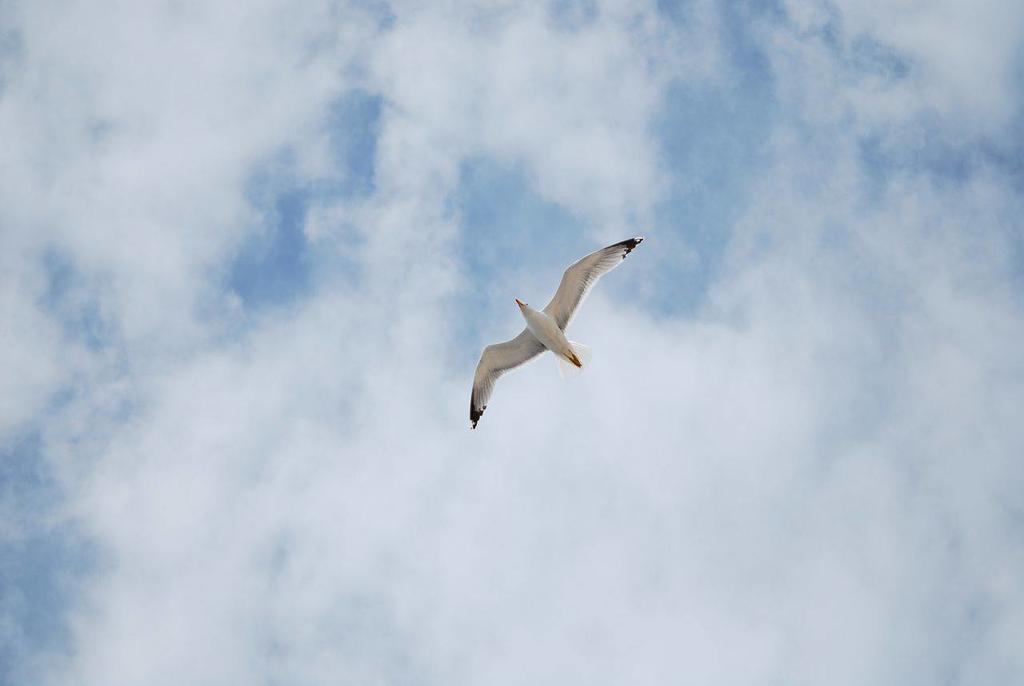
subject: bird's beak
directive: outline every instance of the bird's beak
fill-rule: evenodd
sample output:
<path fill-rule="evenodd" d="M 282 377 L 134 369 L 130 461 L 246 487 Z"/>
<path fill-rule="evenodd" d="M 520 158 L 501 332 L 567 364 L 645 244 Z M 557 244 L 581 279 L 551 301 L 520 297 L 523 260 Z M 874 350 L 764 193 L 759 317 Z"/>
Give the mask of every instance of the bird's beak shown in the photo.
<path fill-rule="evenodd" d="M 517 297 L 515 300 L 516 304 L 520 307 L 524 307 L 526 304 L 518 299 Z"/>

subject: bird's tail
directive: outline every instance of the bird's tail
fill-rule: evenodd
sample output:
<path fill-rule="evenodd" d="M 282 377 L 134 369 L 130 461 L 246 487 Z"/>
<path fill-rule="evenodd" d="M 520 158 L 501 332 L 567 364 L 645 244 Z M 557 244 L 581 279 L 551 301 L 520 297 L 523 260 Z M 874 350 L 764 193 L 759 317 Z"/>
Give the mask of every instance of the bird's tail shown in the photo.
<path fill-rule="evenodd" d="M 578 376 L 589 363 L 593 357 L 592 349 L 588 346 L 574 341 L 569 341 L 571 347 L 575 357 L 575 362 L 579 362 L 579 365 L 562 356 L 556 355 L 560 375 L 562 379 Z"/>

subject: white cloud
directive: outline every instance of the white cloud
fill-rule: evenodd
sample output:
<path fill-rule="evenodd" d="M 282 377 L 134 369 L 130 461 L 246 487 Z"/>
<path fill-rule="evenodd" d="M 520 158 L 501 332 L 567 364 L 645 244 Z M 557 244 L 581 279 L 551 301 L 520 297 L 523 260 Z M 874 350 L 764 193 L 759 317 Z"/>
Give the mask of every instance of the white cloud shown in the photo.
<path fill-rule="evenodd" d="M 661 105 L 662 91 L 669 79 L 684 76 L 704 78 L 713 64 L 714 15 L 698 3 L 693 22 L 683 31 L 657 19 L 651 6 L 613 3 L 580 29 L 568 32 L 552 22 L 539 4 L 495 16 L 453 8 L 436 12 L 413 12 L 384 38 L 374 60 L 376 80 L 387 95 L 397 118 L 408 117 L 407 127 L 450 162 L 470 154 L 486 154 L 525 165 L 541 195 L 568 208 L 608 232 L 621 233 L 623 224 L 650 220 L 650 210 L 662 190 L 657 152 L 650 130 L 652 117 Z M 402 148 L 394 150 L 397 163 L 416 174 Z M 387 149 L 381 162 L 390 162 Z"/>
<path fill-rule="evenodd" d="M 4 128 L 17 132 L 5 157 L 4 203 L 11 222 L 36 238 L 25 249 L 51 248 L 73 254 L 74 266 L 108 281 L 119 328 L 130 339 L 167 340 L 196 325 L 192 309 L 205 284 L 206 272 L 225 258 L 254 220 L 244 198 L 244 185 L 257 164 L 284 148 L 296 149 L 301 159 L 306 147 L 320 142 L 314 134 L 327 104 L 345 88 L 344 69 L 353 62 L 367 21 L 351 12 L 336 13 L 327 5 L 310 5 L 300 12 L 270 2 L 238 8 L 213 4 L 201 8 L 133 6 L 107 10 L 91 5 L 12 9 L 22 45 L 17 76 L 9 82 L 1 113 Z"/>
<path fill-rule="evenodd" d="M 856 0 L 838 3 L 850 35 L 869 34 L 914 61 L 913 86 L 917 107 L 933 108 L 942 115 L 950 117 L 956 127 L 972 132 L 989 133 L 1006 124 L 1020 109 L 1020 95 L 1016 87 L 1022 65 L 1019 50 L 1020 26 L 1024 18 L 1024 9 L 1016 4 L 993 1 L 968 3 L 951 0 L 936 3 L 908 2 L 892 4 Z"/>
<path fill-rule="evenodd" d="M 778 73 L 798 75 L 791 87 L 805 89 L 803 109 L 842 115 L 850 107 L 856 114 L 855 124 L 876 133 L 889 133 L 900 124 L 912 130 L 924 121 L 938 126 L 948 143 L 967 143 L 977 138 L 1002 135 L 1020 112 L 1019 74 L 1023 65 L 1019 50 L 1020 26 L 1024 18 L 1024 8 L 1015 3 L 946 1 L 942 2 L 876 2 L 872 0 L 850 0 L 840 2 L 786 3 L 795 31 L 774 33 L 782 48 L 775 56 L 787 60 L 786 68 Z M 858 57 L 857 53 L 865 44 L 873 54 Z M 900 138 L 908 134 L 907 128 L 898 128 L 894 131 Z M 857 65 L 857 59 L 873 61 L 874 65 Z M 827 42 L 833 55 L 823 54 Z"/>
<path fill-rule="evenodd" d="M 33 298 L 41 298 L 45 287 L 39 283 L 39 274 L 26 274 L 7 258 L 3 275 L 0 279 L 0 312 L 5 325 L 0 333 L 0 373 L 8 390 L 0 401 L 0 435 L 6 434 L 33 417 L 44 406 L 53 388 L 58 384 L 61 371 L 61 331 L 55 323 L 41 314 L 32 302 Z M 23 297 L 24 293 L 31 294 L 32 298 Z"/>
<path fill-rule="evenodd" d="M 5 411 L 12 427 L 35 415 L 72 370 L 74 396 L 42 425 L 46 453 L 68 495 L 67 508 L 100 548 L 97 570 L 72 610 L 72 650 L 30 676 L 56 683 L 395 683 L 654 682 L 677 677 L 722 683 L 874 683 L 1012 681 L 1024 668 L 1012 642 L 1024 620 L 1019 515 L 1021 429 L 1013 411 L 1024 403 L 1021 311 L 1010 258 L 1020 193 L 993 168 L 960 183 L 936 181 L 925 171 L 890 171 L 879 191 L 858 156 L 858 134 L 904 120 L 884 111 L 827 104 L 857 102 L 859 84 L 831 78 L 849 65 L 803 27 L 761 26 L 780 116 L 716 281 L 693 318 L 679 319 L 631 305 L 625 284 L 658 264 L 658 232 L 595 292 L 571 332 L 597 349 L 595 364 L 577 383 L 562 384 L 546 359 L 503 379 L 478 431 L 467 431 L 468 382 L 475 357 L 454 334 L 452 295 L 472 287 L 452 250 L 463 228 L 448 206 L 463 160 L 483 155 L 524 165 L 537 193 L 588 220 L 596 242 L 628 220 L 647 219 L 662 196 L 662 157 L 650 127 L 671 79 L 715 79 L 722 50 L 712 9 L 697 7 L 687 28 L 668 30 L 650 9 L 608 6 L 570 32 L 540 9 L 394 8 L 393 26 L 377 35 L 369 18 L 321 7 L 307 15 L 269 4 L 245 17 L 210 9 L 102 18 L 93 9 L 17 17 L 25 34 L 21 74 L 0 100 L 0 128 L 25 133 L 4 167 L 3 220 L 17 226 L 14 265 L 34 265 L 45 246 L 67 254 L 117 330 L 107 349 L 86 353 L 57 333 L 56 314 L 38 307 L 45 281 L 28 266 L 4 283 L 5 306 L 25 325 L 4 343 L 3 363 L 26 371 Z M 333 177 L 324 152 L 324 109 L 351 84 L 383 97 L 373 192 L 368 198 L 315 203 L 306 226 L 314 249 L 346 251 L 361 279 L 325 278 L 307 299 L 261 316 L 239 334 L 203 312 L 233 312 L 216 278 L 252 223 L 244 180 L 284 146 L 297 149 L 307 181 Z M 930 106 L 916 82 L 885 84 L 913 106 Z M 857 32 L 872 30 L 854 10 L 842 8 Z M 28 357 L 39 331 L 49 341 Z M 912 43 L 879 30 L 878 40 Z"/>

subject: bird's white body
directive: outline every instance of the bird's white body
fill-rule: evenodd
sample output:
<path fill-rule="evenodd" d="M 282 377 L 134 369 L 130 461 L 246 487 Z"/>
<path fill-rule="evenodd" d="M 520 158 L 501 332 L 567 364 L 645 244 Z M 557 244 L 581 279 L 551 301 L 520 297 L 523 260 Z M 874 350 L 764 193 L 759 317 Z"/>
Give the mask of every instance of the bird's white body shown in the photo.
<path fill-rule="evenodd" d="M 546 348 L 559 357 L 572 358 L 573 348 L 553 317 L 524 303 L 520 308 L 528 329 L 533 336 Z"/>

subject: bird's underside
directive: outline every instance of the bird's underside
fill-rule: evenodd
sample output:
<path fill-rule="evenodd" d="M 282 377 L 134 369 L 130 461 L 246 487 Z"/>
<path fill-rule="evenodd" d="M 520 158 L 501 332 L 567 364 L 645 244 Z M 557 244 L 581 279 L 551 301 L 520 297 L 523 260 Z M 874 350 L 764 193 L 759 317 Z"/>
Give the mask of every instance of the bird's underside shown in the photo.
<path fill-rule="evenodd" d="M 631 251 L 643 241 L 643 237 L 634 237 L 609 246 L 584 257 L 566 269 L 556 293 L 542 311 L 535 310 L 517 300 L 528 326 L 514 338 L 485 348 L 476 369 L 471 397 L 470 414 L 471 428 L 475 428 L 487 405 L 495 384 L 502 375 L 528 362 L 547 350 L 551 350 L 556 356 L 563 357 L 576 367 L 583 367 L 574 345 L 566 340 L 564 332 L 590 290 L 602 275 L 618 266 Z"/>

